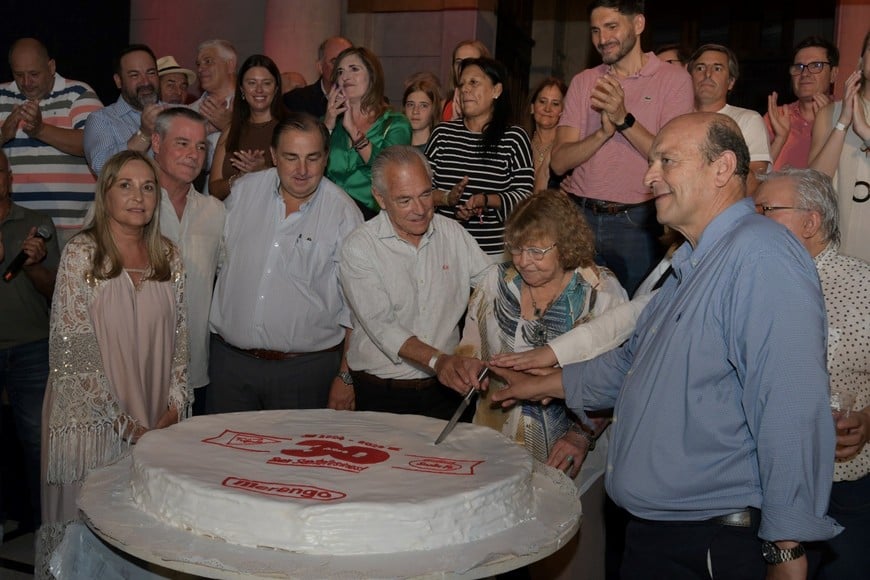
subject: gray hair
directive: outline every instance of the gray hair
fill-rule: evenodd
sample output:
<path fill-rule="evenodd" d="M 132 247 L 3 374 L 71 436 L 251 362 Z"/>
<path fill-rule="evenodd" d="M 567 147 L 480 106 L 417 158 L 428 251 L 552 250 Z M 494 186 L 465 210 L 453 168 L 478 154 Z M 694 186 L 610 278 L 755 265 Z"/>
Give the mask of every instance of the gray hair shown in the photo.
<path fill-rule="evenodd" d="M 213 47 L 217 49 L 218 53 L 224 61 L 232 61 L 234 69 L 238 62 L 238 54 L 233 44 L 227 40 L 221 39 L 210 39 L 200 43 L 197 48 L 197 53 L 198 53 L 207 48 Z"/>
<path fill-rule="evenodd" d="M 688 65 L 689 71 L 691 71 L 695 63 L 701 56 L 705 52 L 710 51 L 719 52 L 725 54 L 727 58 L 730 78 L 736 82 L 739 77 L 739 62 L 735 53 L 729 47 L 719 44 L 709 43 L 701 46 L 691 55 Z"/>
<path fill-rule="evenodd" d="M 393 145 L 381 151 L 375 160 L 372 169 L 372 187 L 380 193 L 385 195 L 387 191 L 385 176 L 388 167 L 393 166 L 410 166 L 416 163 L 421 163 L 431 183 L 433 177 L 433 173 L 430 165 L 424 154 L 418 148 L 408 145 Z"/>
<path fill-rule="evenodd" d="M 163 139 L 166 135 L 174 119 L 179 118 L 184 118 L 201 124 L 207 128 L 207 122 L 206 118 L 196 111 L 187 107 L 178 106 L 166 109 L 160 112 L 156 118 L 154 131 Z"/>
<path fill-rule="evenodd" d="M 825 242 L 839 244 L 841 239 L 839 224 L 839 216 L 838 199 L 830 177 L 814 169 L 805 169 L 785 168 L 778 171 L 758 176 L 760 182 L 765 182 L 780 178 L 787 178 L 792 181 L 796 193 L 795 202 L 797 208 L 817 212 L 821 217 L 821 227 Z"/>

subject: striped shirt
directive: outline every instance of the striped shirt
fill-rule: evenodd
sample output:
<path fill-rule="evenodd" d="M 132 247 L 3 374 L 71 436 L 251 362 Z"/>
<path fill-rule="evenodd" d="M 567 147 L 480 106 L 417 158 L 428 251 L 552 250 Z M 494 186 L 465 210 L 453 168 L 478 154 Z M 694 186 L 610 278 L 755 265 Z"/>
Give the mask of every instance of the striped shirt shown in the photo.
<path fill-rule="evenodd" d="M 490 152 L 482 152 L 482 134 L 472 132 L 466 128 L 462 120 L 439 124 L 434 130 L 426 148 L 426 155 L 431 163 L 434 175 L 433 183 L 436 188 L 448 191 L 466 175 L 470 179 L 460 199 L 460 204 L 465 202 L 474 194 L 498 195 L 501 200 L 501 209 L 487 208 L 480 218 L 475 217 L 462 224 L 488 255 L 500 255 L 504 248 L 503 237 L 505 220 L 516 205 L 534 191 L 534 176 L 530 141 L 525 131 L 519 127 L 508 127 L 495 150 Z M 439 207 L 438 211 L 444 215 L 456 219 L 453 207 Z"/>
<path fill-rule="evenodd" d="M 84 217 L 94 197 L 95 178 L 88 167 L 84 157 L 68 154 L 42 141 L 29 137 L 20 126 L 15 136 L 3 146 L 14 174 L 13 187 L 13 198 L 18 205 L 48 214 L 63 237 L 68 238 L 82 227 Z M 102 104 L 89 86 L 81 82 L 65 79 L 57 73 L 51 93 L 39 102 L 43 123 L 64 129 L 82 129 L 89 114 L 102 108 Z M 14 81 L 0 87 L 0 121 L 5 120 L 15 107 L 25 102 L 25 98 Z"/>

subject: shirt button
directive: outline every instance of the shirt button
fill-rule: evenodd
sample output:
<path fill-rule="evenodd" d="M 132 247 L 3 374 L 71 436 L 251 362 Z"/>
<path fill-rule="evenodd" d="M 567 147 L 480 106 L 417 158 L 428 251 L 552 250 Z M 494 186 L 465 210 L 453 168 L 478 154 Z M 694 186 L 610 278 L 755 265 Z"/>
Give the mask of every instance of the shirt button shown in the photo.
<path fill-rule="evenodd" d="M 277 248 L 278 247 L 281 245 L 277 242 L 274 242 L 273 246 Z"/>
<path fill-rule="evenodd" d="M 259 299 L 260 300 L 264 300 L 264 296 L 260 296 Z"/>

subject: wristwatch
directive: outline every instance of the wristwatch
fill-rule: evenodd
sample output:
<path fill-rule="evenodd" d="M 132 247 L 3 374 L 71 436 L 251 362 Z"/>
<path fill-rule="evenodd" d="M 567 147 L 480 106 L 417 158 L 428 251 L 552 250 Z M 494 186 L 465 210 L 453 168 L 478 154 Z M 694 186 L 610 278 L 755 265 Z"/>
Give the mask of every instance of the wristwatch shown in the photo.
<path fill-rule="evenodd" d="M 631 113 L 627 113 L 624 119 L 623 123 L 615 126 L 616 131 L 621 132 L 630 128 L 635 124 L 635 117 Z"/>
<path fill-rule="evenodd" d="M 353 379 L 351 373 L 348 371 L 341 371 L 336 375 L 348 386 L 353 386 Z"/>
<path fill-rule="evenodd" d="M 799 544 L 792 548 L 781 548 L 772 542 L 764 541 L 762 544 L 762 556 L 768 564 L 775 565 L 794 560 L 799 558 L 805 555 L 806 551 L 803 545 Z"/>

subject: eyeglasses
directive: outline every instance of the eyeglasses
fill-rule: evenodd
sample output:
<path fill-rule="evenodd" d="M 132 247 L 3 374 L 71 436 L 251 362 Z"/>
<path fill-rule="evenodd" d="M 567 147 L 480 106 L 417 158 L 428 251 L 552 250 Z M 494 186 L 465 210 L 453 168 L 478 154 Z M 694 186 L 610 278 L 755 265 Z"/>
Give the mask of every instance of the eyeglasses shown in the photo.
<path fill-rule="evenodd" d="M 540 261 L 551 251 L 556 247 L 555 243 L 546 248 L 529 247 L 521 248 L 514 247 L 509 244 L 505 245 L 508 251 L 514 258 L 524 253 L 530 258 L 535 261 Z"/>
<path fill-rule="evenodd" d="M 798 76 L 802 75 L 805 69 L 813 74 L 817 74 L 821 73 L 825 66 L 831 64 L 830 62 L 822 61 L 816 61 L 805 64 L 801 63 L 795 63 L 789 66 L 789 71 L 792 76 Z"/>
<path fill-rule="evenodd" d="M 793 206 L 769 206 L 761 204 L 755 204 L 755 208 L 757 213 L 762 214 L 768 216 L 770 212 L 781 210 L 786 210 L 809 211 L 804 208 Z"/>

